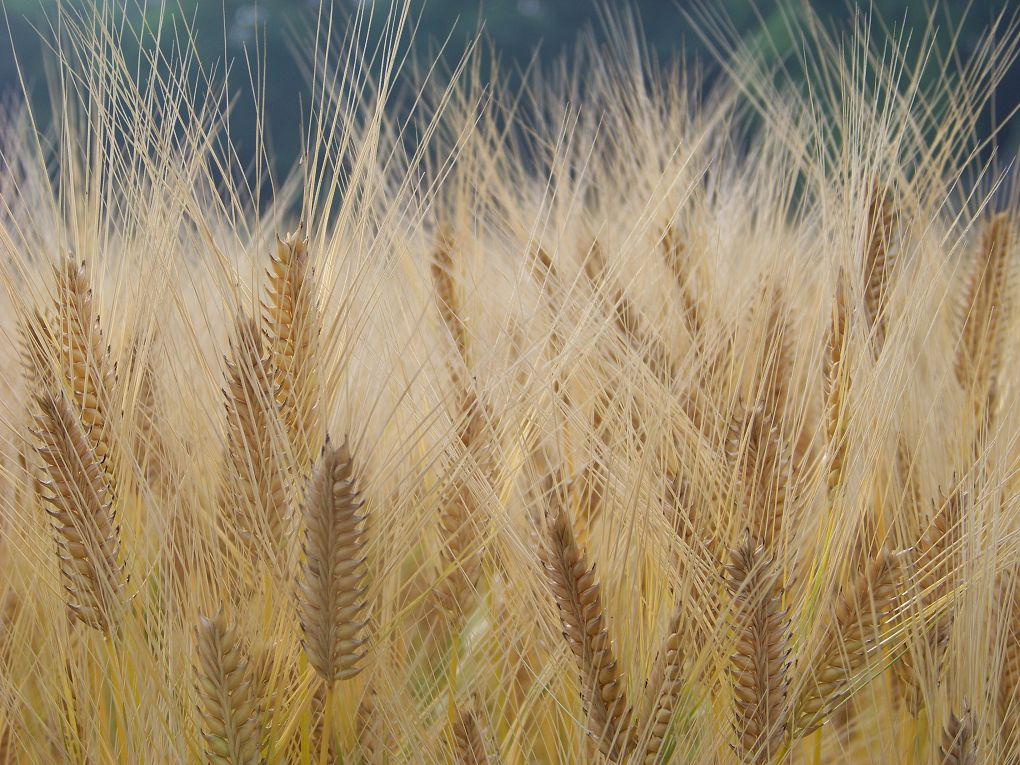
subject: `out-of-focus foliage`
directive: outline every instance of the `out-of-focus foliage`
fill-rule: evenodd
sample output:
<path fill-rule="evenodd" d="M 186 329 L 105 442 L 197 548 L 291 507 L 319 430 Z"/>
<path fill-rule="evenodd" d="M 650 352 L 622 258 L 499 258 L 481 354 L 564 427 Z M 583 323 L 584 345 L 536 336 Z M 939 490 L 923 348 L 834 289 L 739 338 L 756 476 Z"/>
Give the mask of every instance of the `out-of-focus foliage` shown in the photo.
<path fill-rule="evenodd" d="M 239 95 L 232 112 L 232 127 L 242 160 L 247 160 L 245 136 L 253 135 L 257 111 L 251 83 L 253 72 L 265 77 L 264 102 L 269 143 L 281 167 L 289 166 L 299 151 L 302 74 L 292 46 L 296 31 L 312 26 L 321 0 L 173 0 L 166 9 L 158 0 L 137 0 L 137 14 L 168 14 L 186 21 L 205 63 L 229 64 L 233 91 Z M 855 12 L 882 20 L 874 26 L 902 39 L 901 29 L 922 29 L 929 23 L 931 3 L 924 0 L 741 0 L 630 0 L 650 51 L 663 60 L 676 56 L 696 57 L 705 63 L 709 82 L 717 70 L 712 45 L 694 30 L 691 18 L 703 18 L 706 9 L 744 40 L 758 39 L 765 53 L 779 61 L 788 57 L 794 45 L 789 31 L 801 5 L 808 4 L 826 24 L 850 34 Z M 604 36 L 602 5 L 596 0 L 503 0 L 485 3 L 474 0 L 414 0 L 411 11 L 418 23 L 418 57 L 435 53 L 442 43 L 444 58 L 455 62 L 480 29 L 491 42 L 491 51 L 503 61 L 505 71 L 534 65 L 548 67 L 576 41 L 578 32 L 588 29 L 596 36 Z M 37 85 L 44 55 L 37 30 L 58 23 L 59 15 L 103 0 L 5 0 L 10 35 L 0 39 L 0 92 L 16 91 L 21 87 L 11 43 L 29 86 Z M 964 16 L 958 9 L 937 13 L 934 22 L 941 30 L 931 55 L 967 57 L 984 29 L 1001 16 L 1008 20 L 1020 10 L 1020 0 L 974 3 Z M 389 0 L 328 0 L 340 14 L 355 14 L 360 8 L 380 27 L 390 5 Z M 1020 145 L 1020 125 L 1013 119 L 999 136 L 999 148 L 1011 156 Z M 1013 65 L 1000 86 L 1000 94 L 1012 94 L 1020 90 L 1020 66 Z M 1006 115 L 992 112 L 982 116 L 981 129 L 987 135 Z M 998 105 L 1006 104 L 1008 96 L 999 95 Z"/>

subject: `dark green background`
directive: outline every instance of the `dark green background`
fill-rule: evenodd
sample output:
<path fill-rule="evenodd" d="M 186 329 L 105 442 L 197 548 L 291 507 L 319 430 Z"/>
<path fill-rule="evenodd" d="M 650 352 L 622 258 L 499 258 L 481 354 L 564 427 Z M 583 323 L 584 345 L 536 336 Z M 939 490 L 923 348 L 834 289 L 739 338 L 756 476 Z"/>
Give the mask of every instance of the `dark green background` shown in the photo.
<path fill-rule="evenodd" d="M 231 131 L 243 159 L 252 151 L 254 114 L 244 50 L 265 47 L 268 137 L 278 165 L 288 166 L 300 147 L 300 121 L 293 119 L 307 97 L 307 86 L 293 53 L 294 42 L 314 19 L 319 0 L 178 0 L 176 13 L 192 21 L 203 62 L 209 65 L 232 61 L 232 85 L 240 95 L 231 118 Z M 588 0 L 443 0 L 413 1 L 411 14 L 421 19 L 415 48 L 422 58 L 453 30 L 445 56 L 452 62 L 481 25 L 507 71 L 526 66 L 538 49 L 538 66 L 548 67 L 557 57 L 570 50 L 580 33 L 588 29 L 601 36 L 600 5 Z M 19 88 L 11 42 L 39 105 L 41 120 L 47 117 L 40 34 L 50 35 L 49 24 L 56 16 L 56 0 L 4 0 L 11 37 L 0 44 L 0 91 L 16 93 Z M 636 0 L 630 4 L 637 14 L 650 47 L 664 59 L 682 55 L 701 60 L 709 80 L 719 67 L 681 9 L 691 9 L 690 0 Z M 720 10 L 740 36 L 769 36 L 782 56 L 790 50 L 786 19 L 799 17 L 802 0 L 730 0 L 710 3 L 717 14 Z M 975 47 L 985 26 L 1004 10 L 1008 16 L 1020 8 L 1020 0 L 1003 3 L 978 0 L 967 14 L 939 11 L 943 32 L 936 38 L 944 54 L 950 43 L 949 23 L 961 26 L 958 51 L 964 57 Z M 930 3 L 913 0 L 862 0 L 858 7 L 879 17 L 891 28 L 925 28 Z M 981 129 L 987 135 L 996 119 L 1014 108 L 1020 96 L 1020 67 L 1013 65 L 999 89 L 992 109 L 982 117 Z M 849 32 L 853 0 L 814 0 L 809 4 L 831 29 Z M 1010 121 L 1000 135 L 1001 159 L 1006 160 L 1016 152 L 1020 137 L 1017 120 Z M 155 16 L 159 3 L 134 0 L 131 14 Z M 351 14 L 357 6 L 373 0 L 332 0 L 340 15 Z M 83 0 L 65 0 L 66 7 L 89 5 Z M 389 0 L 375 0 L 381 16 Z"/>

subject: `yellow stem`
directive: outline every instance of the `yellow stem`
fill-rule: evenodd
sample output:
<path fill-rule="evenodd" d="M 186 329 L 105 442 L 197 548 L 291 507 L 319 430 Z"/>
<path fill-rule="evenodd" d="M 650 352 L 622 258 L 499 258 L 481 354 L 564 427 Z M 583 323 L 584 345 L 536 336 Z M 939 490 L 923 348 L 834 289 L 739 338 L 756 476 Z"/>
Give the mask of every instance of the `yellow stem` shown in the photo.
<path fill-rule="evenodd" d="M 329 684 L 326 688 L 326 693 L 322 708 L 323 717 L 322 738 L 320 744 L 319 765 L 328 765 L 330 742 L 332 735 L 331 727 L 332 719 L 331 709 L 333 697 L 333 685 Z"/>

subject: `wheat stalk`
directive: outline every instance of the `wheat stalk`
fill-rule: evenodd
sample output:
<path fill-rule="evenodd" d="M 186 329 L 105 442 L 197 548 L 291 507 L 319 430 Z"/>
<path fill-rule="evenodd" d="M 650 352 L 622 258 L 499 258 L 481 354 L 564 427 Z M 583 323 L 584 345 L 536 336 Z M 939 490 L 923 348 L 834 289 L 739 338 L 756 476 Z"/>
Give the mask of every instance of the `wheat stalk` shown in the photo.
<path fill-rule="evenodd" d="M 197 690 L 199 694 L 202 732 L 210 762 L 216 765 L 255 765 L 261 761 L 261 744 L 264 733 L 261 710 L 255 683 L 246 658 L 242 654 L 234 624 L 229 626 L 222 611 L 212 618 L 200 616 L 197 645 Z"/>
<path fill-rule="evenodd" d="M 774 554 L 769 553 L 747 533 L 743 542 L 731 551 L 727 572 L 727 582 L 734 601 L 735 650 L 731 658 L 730 674 L 734 699 L 734 728 L 737 735 L 737 752 L 743 762 L 765 765 L 774 759 L 782 743 L 789 714 L 788 700 L 790 641 L 790 623 L 782 603 L 783 591 L 780 568 Z"/>
<path fill-rule="evenodd" d="M 124 570 L 119 558 L 121 542 L 114 515 L 113 493 L 102 464 L 88 440 L 83 426 L 63 393 L 43 394 L 37 398 L 39 412 L 36 418 L 36 430 L 40 444 L 38 450 L 45 466 L 47 479 L 42 482 L 43 494 L 58 537 L 59 563 L 70 610 L 81 622 L 111 635 L 124 600 Z"/>
<path fill-rule="evenodd" d="M 621 673 L 613 653 L 601 597 L 601 589 L 594 572 L 576 542 L 573 529 L 565 510 L 557 505 L 549 513 L 547 535 L 541 553 L 544 569 L 558 607 L 565 638 L 578 663 L 581 672 L 583 693 L 589 718 L 589 731 L 597 742 L 601 752 L 613 762 L 623 762 L 636 744 L 632 723 L 632 713 L 627 701 Z"/>
<path fill-rule="evenodd" d="M 361 668 L 358 663 L 364 654 L 362 633 L 365 623 L 360 617 L 365 607 L 365 569 L 362 500 L 355 482 L 353 463 L 346 439 L 339 447 L 331 446 L 328 437 L 313 474 L 303 512 L 305 526 L 303 575 L 300 587 L 300 617 L 305 651 L 312 666 L 328 686 L 357 674 Z"/>
<path fill-rule="evenodd" d="M 307 470 L 320 450 L 324 435 L 324 423 L 321 398 L 321 366 L 319 346 L 321 322 L 317 300 L 317 286 L 303 227 L 281 239 L 277 237 L 268 272 L 267 296 L 263 306 L 281 415 L 293 454 L 300 472 Z"/>

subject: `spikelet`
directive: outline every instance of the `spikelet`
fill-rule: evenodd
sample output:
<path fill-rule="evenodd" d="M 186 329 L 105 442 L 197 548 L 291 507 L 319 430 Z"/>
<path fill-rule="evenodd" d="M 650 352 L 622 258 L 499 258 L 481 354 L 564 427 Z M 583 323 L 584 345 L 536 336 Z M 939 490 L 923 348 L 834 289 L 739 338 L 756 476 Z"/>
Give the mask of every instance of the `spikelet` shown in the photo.
<path fill-rule="evenodd" d="M 737 754 L 743 762 L 764 765 L 772 761 L 782 744 L 789 713 L 788 707 L 790 623 L 782 604 L 783 592 L 780 569 L 774 556 L 747 533 L 743 542 L 731 552 L 727 573 L 727 583 L 734 600 L 736 643 L 730 669 L 734 700 L 734 727 L 737 737 Z"/>
<path fill-rule="evenodd" d="M 958 716 L 952 712 L 943 730 L 942 741 L 939 749 L 940 755 L 940 765 L 977 765 L 978 759 L 976 734 L 973 714 L 965 700 L 962 713 Z"/>
<path fill-rule="evenodd" d="M 334 448 L 327 437 L 322 454 L 315 469 L 304 508 L 305 529 L 303 578 L 300 587 L 300 620 L 303 633 L 303 645 L 310 663 L 327 685 L 352 677 L 360 671 L 359 661 L 363 656 L 363 622 L 360 618 L 365 606 L 365 586 L 363 522 L 365 517 L 360 511 L 364 504 L 354 481 L 353 461 L 346 441 Z"/>
<path fill-rule="evenodd" d="M 866 666 L 895 610 L 898 591 L 899 556 L 884 549 L 859 572 L 848 588 L 839 595 L 832 623 L 824 634 L 813 672 L 813 682 L 801 693 L 796 709 L 795 735 L 807 735 L 825 722 L 838 706 L 844 704 L 850 693 L 853 680 Z"/>
<path fill-rule="evenodd" d="M 284 469 L 276 439 L 278 421 L 274 400 L 273 376 L 262 333 L 256 320 L 241 315 L 236 322 L 227 365 L 226 407 L 227 421 L 227 473 L 224 477 L 224 502 L 226 530 L 244 548 L 270 552 L 279 559 L 285 538 L 284 530 L 289 513 Z"/>
<path fill-rule="evenodd" d="M 281 239 L 277 237 L 268 272 L 267 294 L 263 307 L 281 415 L 296 464 L 301 474 L 308 470 L 321 448 L 324 436 L 324 425 L 321 397 L 320 341 L 321 319 L 317 301 L 317 286 L 303 227 Z"/>
<path fill-rule="evenodd" d="M 229 625 L 222 611 L 212 618 L 200 616 L 197 640 L 197 689 L 200 702 L 201 726 L 209 761 L 217 765 L 254 765 L 261 760 L 261 745 L 264 734 L 261 710 L 254 679 L 238 641 L 235 626 Z"/>
<path fill-rule="evenodd" d="M 87 277 L 84 262 L 77 263 L 70 257 L 65 257 L 57 268 L 57 318 L 59 325 L 60 364 L 66 379 L 72 403 L 90 443 L 111 487 L 116 488 L 114 480 L 115 470 L 113 449 L 114 427 L 113 407 L 114 367 L 108 347 L 105 343 Z"/>
<path fill-rule="evenodd" d="M 40 444 L 38 451 L 44 463 L 47 477 L 41 484 L 47 511 L 54 521 L 59 551 L 59 562 L 70 611 L 82 622 L 111 636 L 124 601 L 124 567 L 119 560 L 120 538 L 114 515 L 112 489 L 80 421 L 63 393 L 50 393 L 38 397 L 39 413 L 36 418 L 36 429 Z"/>
<path fill-rule="evenodd" d="M 864 312 L 873 336 L 876 350 L 881 350 L 887 331 L 888 295 L 894 263 L 889 251 L 893 225 L 893 207 L 890 193 L 883 189 L 878 179 L 873 179 L 868 192 L 866 223 L 867 227 L 863 263 L 864 289 Z"/>
<path fill-rule="evenodd" d="M 1012 300 L 1009 272 L 1014 237 L 1009 213 L 1001 213 L 991 218 L 984 227 L 978 256 L 972 268 L 965 301 L 961 342 L 958 350 L 956 372 L 959 383 L 972 395 L 974 405 L 978 413 L 989 411 L 995 395 Z"/>
<path fill-rule="evenodd" d="M 655 674 L 661 677 L 661 682 L 655 682 L 651 688 L 657 693 L 647 725 L 648 733 L 643 755 L 644 765 L 658 765 L 662 754 L 666 736 L 675 711 L 684 680 L 683 675 L 685 656 L 684 643 L 691 637 L 683 632 L 683 611 L 679 607 L 671 622 L 667 636 L 660 652 L 661 664 Z"/>
<path fill-rule="evenodd" d="M 564 509 L 558 506 L 549 512 L 547 537 L 540 553 L 545 571 L 559 610 L 565 638 L 576 658 L 582 675 L 582 692 L 588 715 L 588 730 L 595 739 L 601 752 L 612 762 L 624 762 L 636 743 L 631 723 L 632 713 L 627 701 L 621 673 L 614 655 L 601 598 L 601 588 L 576 541 L 570 521 Z"/>

